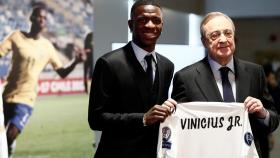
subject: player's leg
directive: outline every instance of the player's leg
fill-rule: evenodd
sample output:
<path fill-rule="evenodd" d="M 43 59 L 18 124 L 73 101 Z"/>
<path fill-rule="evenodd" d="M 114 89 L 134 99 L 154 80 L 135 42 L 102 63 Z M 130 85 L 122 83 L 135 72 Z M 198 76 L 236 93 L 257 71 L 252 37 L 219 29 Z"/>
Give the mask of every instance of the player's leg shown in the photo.
<path fill-rule="evenodd" d="M 15 141 L 17 137 L 20 133 L 20 130 L 13 124 L 9 124 L 8 126 L 6 135 L 7 135 L 8 151 L 8 155 L 11 156 L 15 149 Z"/>
<path fill-rule="evenodd" d="M 8 152 L 10 157 L 15 149 L 15 144 L 14 144 L 17 137 L 22 131 L 24 127 L 27 123 L 32 113 L 33 109 L 33 108 L 25 104 L 17 103 L 4 103 L 4 111 L 6 131 L 8 146 Z"/>

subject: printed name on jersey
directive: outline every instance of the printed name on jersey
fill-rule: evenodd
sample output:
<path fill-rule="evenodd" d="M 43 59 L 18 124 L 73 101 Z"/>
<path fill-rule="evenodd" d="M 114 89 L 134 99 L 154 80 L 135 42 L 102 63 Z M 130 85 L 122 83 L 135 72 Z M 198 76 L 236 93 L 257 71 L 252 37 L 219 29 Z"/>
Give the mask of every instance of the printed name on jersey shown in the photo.
<path fill-rule="evenodd" d="M 229 131 L 234 127 L 239 127 L 243 125 L 240 122 L 240 116 L 231 116 L 226 119 L 224 118 L 226 117 L 217 117 L 199 118 L 181 118 L 180 121 L 181 126 L 182 130 L 186 129 L 187 130 L 193 129 L 218 128 L 223 128 L 225 124 L 225 121 L 227 121 L 229 125 L 227 125 L 227 131 Z"/>

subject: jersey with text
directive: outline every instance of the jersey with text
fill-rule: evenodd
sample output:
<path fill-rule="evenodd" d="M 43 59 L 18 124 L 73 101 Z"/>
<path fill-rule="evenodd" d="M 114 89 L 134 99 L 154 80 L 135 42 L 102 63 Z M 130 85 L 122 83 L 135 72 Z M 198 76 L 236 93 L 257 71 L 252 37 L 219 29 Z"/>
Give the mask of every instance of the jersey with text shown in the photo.
<path fill-rule="evenodd" d="M 248 112 L 246 111 L 243 103 L 205 102 L 191 102 L 187 103 L 182 103 L 177 105 L 175 112 L 162 123 L 161 123 L 159 131 L 158 148 L 158 158 L 233 158 L 257 158 L 259 157 L 256 150 L 248 116 Z"/>

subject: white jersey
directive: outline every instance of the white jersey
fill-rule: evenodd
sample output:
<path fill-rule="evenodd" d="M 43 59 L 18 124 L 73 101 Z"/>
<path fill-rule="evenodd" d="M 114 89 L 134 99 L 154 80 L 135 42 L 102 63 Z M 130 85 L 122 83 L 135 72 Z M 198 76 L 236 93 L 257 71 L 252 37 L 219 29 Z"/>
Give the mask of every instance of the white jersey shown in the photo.
<path fill-rule="evenodd" d="M 161 123 L 159 131 L 158 148 L 158 158 L 257 158 L 259 157 L 256 150 L 250 125 L 248 117 L 248 113 L 245 109 L 243 103 L 204 102 L 190 102 L 188 103 L 182 103 L 177 105 L 175 113 L 164 121 L 166 122 Z"/>
<path fill-rule="evenodd" d="M 0 97 L 0 158 L 8 158 L 7 148 L 7 144 L 6 135 L 4 124 L 3 106 L 2 101 L 2 97 Z M 2 95 L 2 87 L 3 89 L 1 82 L 0 83 L 0 92 Z"/>

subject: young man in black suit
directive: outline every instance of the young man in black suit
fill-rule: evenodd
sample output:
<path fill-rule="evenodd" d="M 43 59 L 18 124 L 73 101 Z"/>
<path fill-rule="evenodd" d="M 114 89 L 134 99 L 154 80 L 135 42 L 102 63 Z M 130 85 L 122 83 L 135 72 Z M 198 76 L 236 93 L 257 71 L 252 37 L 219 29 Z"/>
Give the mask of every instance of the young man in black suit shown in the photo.
<path fill-rule="evenodd" d="M 109 158 L 113 157 L 128 158 L 156 158 L 159 123 L 165 120 L 165 118 L 171 114 L 171 109 L 175 107 L 176 103 L 173 99 L 168 99 L 168 91 L 173 74 L 174 68 L 173 63 L 166 58 L 155 52 L 155 48 L 156 42 L 161 33 L 163 24 L 162 19 L 162 11 L 157 1 L 151 0 L 138 0 L 133 5 L 131 11 L 131 16 L 128 22 L 129 27 L 133 35 L 133 40 L 123 47 L 108 53 L 97 60 L 93 75 L 89 104 L 88 119 L 91 129 L 102 131 L 102 136 L 94 158 Z M 146 59 L 148 55 L 150 60 Z"/>
<path fill-rule="evenodd" d="M 262 144 L 259 143 L 259 140 L 268 133 L 273 131 L 278 127 L 279 123 L 278 117 L 273 104 L 273 101 L 267 90 L 264 72 L 261 66 L 241 60 L 234 56 L 235 48 L 235 28 L 232 20 L 225 14 L 218 12 L 213 12 L 206 15 L 202 21 L 201 26 L 201 39 L 207 51 L 207 56 L 202 60 L 194 64 L 184 68 L 175 74 L 173 84 L 172 98 L 179 102 L 203 101 L 224 102 L 222 101 L 237 102 L 244 102 L 244 106 L 248 109 L 250 122 L 255 140 L 255 143 L 259 156 L 262 157 Z M 223 90 L 223 80 L 220 73 L 222 69 L 227 69 L 227 77 L 229 79 L 231 91 Z"/>

